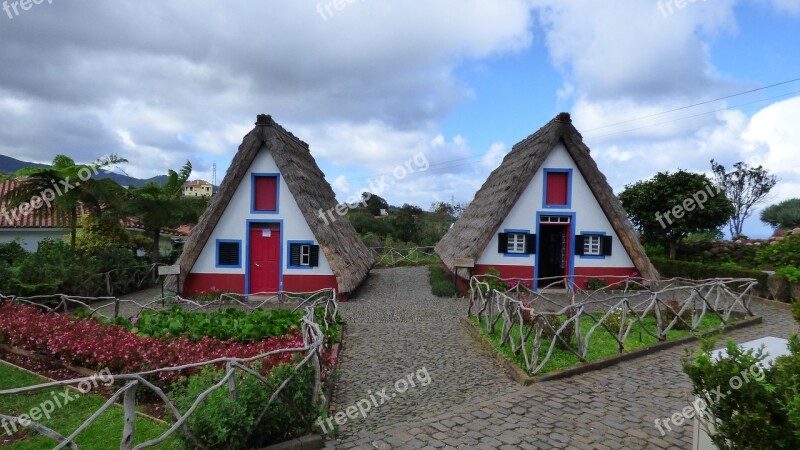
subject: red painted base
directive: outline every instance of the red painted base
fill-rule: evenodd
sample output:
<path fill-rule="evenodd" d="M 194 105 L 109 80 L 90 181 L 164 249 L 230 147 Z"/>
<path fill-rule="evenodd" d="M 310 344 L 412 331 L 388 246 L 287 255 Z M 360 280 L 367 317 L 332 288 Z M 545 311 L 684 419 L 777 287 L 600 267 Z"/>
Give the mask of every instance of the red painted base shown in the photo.
<path fill-rule="evenodd" d="M 182 295 L 187 295 L 200 294 L 212 292 L 220 292 L 243 293 L 245 286 L 245 278 L 244 274 L 219 274 L 197 273 L 190 273 L 187 277 L 185 284 L 182 288 Z"/>
<path fill-rule="evenodd" d="M 312 292 L 323 289 L 331 288 L 336 289 L 338 286 L 336 278 L 334 275 L 315 275 L 311 276 L 307 275 L 284 275 L 283 282 L 283 290 L 287 292 Z"/>
<path fill-rule="evenodd" d="M 182 295 L 201 294 L 211 292 L 245 293 L 245 274 L 224 274 L 190 273 L 182 289 Z M 311 292 L 328 288 L 337 288 L 338 284 L 334 275 L 284 275 L 283 288 L 284 292 Z"/>
<path fill-rule="evenodd" d="M 633 267 L 576 267 L 574 273 L 574 280 L 576 285 L 581 289 L 585 289 L 587 281 L 591 278 L 616 277 L 621 277 L 638 276 L 637 270 Z M 494 266 L 477 264 L 473 272 L 474 275 L 480 275 L 485 274 L 490 267 L 497 269 L 500 273 L 499 277 L 505 279 L 532 279 L 534 272 L 534 266 L 524 266 L 496 265 Z M 460 279 L 459 288 L 464 290 L 468 289 L 468 282 Z M 624 282 L 624 280 L 614 278 L 610 278 L 606 280 L 610 286 L 617 281 Z"/>

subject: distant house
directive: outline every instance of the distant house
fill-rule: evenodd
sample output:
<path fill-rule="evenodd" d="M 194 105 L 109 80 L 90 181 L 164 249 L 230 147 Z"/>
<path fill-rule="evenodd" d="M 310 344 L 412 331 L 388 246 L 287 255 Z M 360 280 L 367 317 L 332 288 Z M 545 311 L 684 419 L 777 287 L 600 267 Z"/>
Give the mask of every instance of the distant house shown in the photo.
<path fill-rule="evenodd" d="M 335 211 L 337 204 L 334 193 L 312 156 L 307 145 L 265 115 L 259 115 L 254 129 L 246 135 L 209 207 L 186 240 L 183 253 L 178 262 L 181 268 L 180 285 L 184 294 L 212 291 L 245 293 L 308 292 L 325 288 L 335 288 L 339 294 L 345 296 L 354 291 L 364 280 L 374 262 L 374 258 L 348 220 L 335 214 L 325 215 L 326 211 Z"/>
<path fill-rule="evenodd" d="M 594 161 L 567 113 L 561 113 L 534 134 L 515 145 L 499 167 L 493 171 L 468 207 L 435 248 L 447 270 L 455 271 L 455 258 L 474 259 L 474 274 L 483 274 L 491 267 L 497 268 L 503 278 L 535 279 L 540 288 L 556 280 L 544 278 L 569 276 L 579 287 L 585 287 L 589 277 L 628 276 L 635 272 L 648 279 L 656 279 L 658 274 L 646 255 L 621 204 Z M 467 270 L 462 269 L 457 272 L 461 278 L 467 278 Z"/>
<path fill-rule="evenodd" d="M 20 208 L 10 208 L 9 203 L 9 193 L 13 191 L 18 181 L 13 179 L 0 183 L 0 243 L 7 243 L 18 239 L 26 250 L 32 252 L 37 250 L 39 242 L 45 239 L 68 239 L 71 232 L 69 213 L 53 205 L 48 207 L 42 203 L 39 208 L 28 208 L 24 211 Z M 188 233 L 188 229 L 184 228 L 177 230 L 163 229 L 160 245 L 163 252 L 171 249 L 170 238 L 175 237 L 185 237 Z M 137 220 L 133 218 L 127 218 L 122 221 L 127 229 L 134 232 L 144 232 L 144 226 Z M 88 215 L 88 211 L 80 205 L 78 209 L 78 216 Z"/>
<path fill-rule="evenodd" d="M 206 181 L 202 180 L 197 180 L 193 181 L 189 181 L 184 183 L 183 188 L 183 196 L 192 196 L 196 197 L 201 196 L 212 196 L 213 192 L 213 188 L 212 184 Z"/>

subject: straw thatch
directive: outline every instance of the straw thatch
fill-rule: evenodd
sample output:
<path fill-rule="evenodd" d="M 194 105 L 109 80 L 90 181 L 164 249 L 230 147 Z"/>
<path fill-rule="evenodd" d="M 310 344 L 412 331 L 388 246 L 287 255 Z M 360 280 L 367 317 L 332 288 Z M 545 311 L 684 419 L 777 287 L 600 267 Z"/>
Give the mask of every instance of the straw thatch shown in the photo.
<path fill-rule="evenodd" d="M 477 260 L 550 153 L 559 142 L 564 145 L 590 188 L 639 273 L 647 279 L 657 279 L 658 273 L 649 260 L 619 200 L 591 157 L 589 148 L 583 143 L 582 136 L 572 124 L 569 113 L 561 113 L 538 131 L 515 145 L 505 157 L 501 165 L 492 172 L 464 213 L 437 245 L 435 249 L 446 267 L 452 271 L 455 258 L 469 258 Z"/>
<path fill-rule="evenodd" d="M 353 292 L 365 278 L 374 263 L 374 256 L 364 244 L 347 218 L 336 216 L 336 220 L 325 222 L 319 217 L 319 210 L 326 211 L 337 206 L 334 193 L 312 156 L 306 143 L 300 140 L 272 120 L 271 116 L 259 115 L 254 129 L 245 136 L 221 184 L 210 205 L 192 231 L 185 244 L 183 253 L 177 263 L 181 268 L 181 285 L 185 285 L 185 280 L 239 185 L 248 173 L 253 160 L 260 151 L 270 152 L 283 178 L 329 263 L 337 279 L 339 293 L 345 295 Z"/>

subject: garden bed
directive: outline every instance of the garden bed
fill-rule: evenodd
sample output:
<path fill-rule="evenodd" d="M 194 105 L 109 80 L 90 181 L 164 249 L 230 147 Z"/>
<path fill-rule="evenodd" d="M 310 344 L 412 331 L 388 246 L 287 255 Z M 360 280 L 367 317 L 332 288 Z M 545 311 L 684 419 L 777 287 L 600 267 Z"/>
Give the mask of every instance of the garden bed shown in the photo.
<path fill-rule="evenodd" d="M 44 314 L 41 307 L 7 304 L 0 306 L 0 346 L 5 352 L 0 357 L 57 380 L 64 381 L 91 374 L 102 368 L 125 380 L 128 374 L 201 363 L 206 367 L 171 369 L 143 376 L 166 392 L 179 410 L 185 412 L 200 394 L 236 369 L 231 385 L 243 391 L 240 397 L 232 397 L 227 388 L 213 391 L 186 423 L 203 440 L 216 438 L 206 435 L 205 430 L 229 430 L 233 427 L 240 437 L 232 436 L 223 447 L 227 447 L 243 437 L 251 441 L 248 425 L 259 413 L 278 386 L 286 386 L 258 427 L 258 436 L 270 436 L 269 441 L 254 439 L 253 444 L 291 439 L 319 414 L 317 403 L 311 401 L 312 387 L 324 382 L 337 361 L 341 326 L 338 321 L 325 326 L 320 323 L 313 341 L 308 341 L 300 329 L 324 313 L 322 309 L 305 313 L 282 310 L 259 310 L 250 314 L 233 309 L 211 313 L 188 312 L 179 308 L 160 312 L 146 311 L 131 319 L 118 318 L 113 321 L 86 317 L 86 313 L 74 315 Z M 144 388 L 136 393 L 138 406 L 149 413 L 174 420 L 173 412 L 165 413 L 165 404 L 149 389 Z M 123 385 L 118 384 L 97 387 L 97 393 L 110 397 Z M 313 364 L 297 365 L 318 353 L 319 364 L 316 378 Z M 82 424 L 95 410 L 85 414 L 81 411 L 71 415 Z M 225 362 L 226 358 L 240 358 L 238 369 Z M 47 389 L 14 395 L 38 395 Z M 311 353 L 308 349 L 311 342 L 320 350 Z M 249 364 L 242 360 L 263 354 Z M 3 414 L 10 413 L 3 398 Z M 35 436 L 52 444 L 47 437 Z M 176 445 L 178 439 L 172 436 L 171 441 Z M 251 404 L 258 397 L 258 405 Z M 208 365 L 213 360 L 223 361 Z M 232 403 L 223 408 L 218 405 Z"/>
<path fill-rule="evenodd" d="M 724 327 L 716 316 L 706 316 L 698 334 L 693 334 L 687 330 L 672 330 L 668 332 L 666 341 L 660 341 L 646 333 L 637 330 L 641 325 L 635 324 L 631 332 L 631 336 L 625 345 L 625 351 L 620 353 L 615 339 L 606 330 L 598 330 L 591 336 L 586 362 L 581 362 L 576 355 L 568 351 L 555 347 L 549 360 L 537 374 L 532 376 L 525 369 L 525 365 L 521 355 L 514 355 L 508 345 L 499 346 L 497 334 L 492 334 L 473 317 L 461 319 L 462 323 L 472 336 L 486 348 L 514 381 L 524 385 L 528 385 L 537 382 L 568 377 L 589 371 L 605 368 L 626 361 L 697 340 L 698 335 L 708 335 L 725 332 L 761 323 L 762 317 L 742 318 Z M 539 353 L 542 358 L 547 354 L 551 339 L 543 338 Z M 587 321 L 582 321 L 582 332 L 584 336 L 592 324 Z M 525 350 L 531 352 L 532 342 Z M 645 318 L 646 326 L 649 318 L 654 322 L 653 317 Z M 518 329 L 511 332 L 518 335 Z"/>

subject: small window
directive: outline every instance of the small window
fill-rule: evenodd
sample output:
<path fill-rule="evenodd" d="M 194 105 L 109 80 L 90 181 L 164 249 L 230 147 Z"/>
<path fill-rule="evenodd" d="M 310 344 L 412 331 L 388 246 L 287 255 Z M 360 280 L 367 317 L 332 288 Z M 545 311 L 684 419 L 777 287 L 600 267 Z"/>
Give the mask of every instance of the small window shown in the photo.
<path fill-rule="evenodd" d="M 498 252 L 508 256 L 526 256 L 535 253 L 536 245 L 536 235 L 523 230 L 519 231 L 508 230 L 498 234 Z"/>
<path fill-rule="evenodd" d="M 569 208 L 571 204 L 571 169 L 544 169 L 544 191 L 543 206 L 551 208 Z"/>
<path fill-rule="evenodd" d="M 596 258 L 601 259 L 612 255 L 613 240 L 612 236 L 608 236 L 603 233 L 597 232 L 591 232 L 575 236 L 575 253 L 580 256 L 592 259 Z"/>
<path fill-rule="evenodd" d="M 525 254 L 525 243 L 526 241 L 525 234 L 521 233 L 508 233 L 507 253 Z"/>
<path fill-rule="evenodd" d="M 278 211 L 278 175 L 253 175 L 253 212 L 257 212 L 274 213 Z"/>
<path fill-rule="evenodd" d="M 600 249 L 601 249 L 601 235 L 588 235 L 584 237 L 584 255 L 591 256 L 597 256 L 601 255 Z"/>
<path fill-rule="evenodd" d="M 217 262 L 216 266 L 222 268 L 241 268 L 241 241 L 225 240 L 217 240 Z"/>
<path fill-rule="evenodd" d="M 289 242 L 289 268 L 297 268 L 310 269 L 319 265 L 319 245 L 314 245 L 310 242 Z"/>

